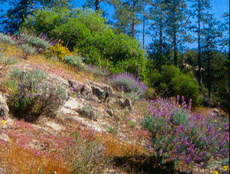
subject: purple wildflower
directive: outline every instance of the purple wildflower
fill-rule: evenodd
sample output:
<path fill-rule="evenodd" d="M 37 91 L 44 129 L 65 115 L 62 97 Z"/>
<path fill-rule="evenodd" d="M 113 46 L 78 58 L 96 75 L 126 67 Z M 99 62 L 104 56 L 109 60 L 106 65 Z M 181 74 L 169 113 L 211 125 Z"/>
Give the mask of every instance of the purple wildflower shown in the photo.
<path fill-rule="evenodd" d="M 160 150 L 159 153 L 160 156 L 162 156 L 163 150 Z"/>
<path fill-rule="evenodd" d="M 192 162 L 192 159 L 190 155 L 189 154 L 185 160 L 185 164 L 188 163 Z"/>

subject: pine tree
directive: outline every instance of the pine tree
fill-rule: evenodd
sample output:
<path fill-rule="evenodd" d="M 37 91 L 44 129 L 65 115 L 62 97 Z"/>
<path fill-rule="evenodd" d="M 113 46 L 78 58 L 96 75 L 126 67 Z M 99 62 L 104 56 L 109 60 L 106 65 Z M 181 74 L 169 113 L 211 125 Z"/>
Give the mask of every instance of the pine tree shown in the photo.
<path fill-rule="evenodd" d="M 178 64 L 178 55 L 177 57 L 178 50 L 178 46 L 179 44 L 182 48 L 184 43 L 190 41 L 189 37 L 186 31 L 188 27 L 191 23 L 188 16 L 188 11 L 187 6 L 185 2 L 185 0 L 168 0 L 166 1 L 167 5 L 167 9 L 166 7 L 167 14 L 166 19 L 167 17 L 167 22 L 166 20 L 167 26 L 166 33 L 168 36 L 170 41 L 173 48 L 174 58 L 174 65 L 177 66 Z"/>
<path fill-rule="evenodd" d="M 197 26 L 194 27 L 198 30 L 195 30 L 195 33 L 196 31 L 198 38 L 197 36 L 198 46 L 198 63 L 197 61 L 198 69 L 198 80 L 200 88 L 201 89 L 202 80 L 201 77 L 201 68 L 202 64 L 201 57 L 201 25 L 204 21 L 205 17 L 205 10 L 209 9 L 210 7 L 210 0 L 190 0 L 193 2 L 192 9 L 194 9 L 194 11 L 190 11 L 191 15 L 197 19 Z"/>
<path fill-rule="evenodd" d="M 207 73 L 208 75 L 206 79 L 208 83 L 207 83 L 209 94 L 209 104 L 211 101 L 211 91 L 212 91 L 211 87 L 213 82 L 212 80 L 211 69 L 211 65 L 212 53 L 215 48 L 216 50 L 222 38 L 223 31 L 220 30 L 220 26 L 219 28 L 220 22 L 215 19 L 213 14 L 208 14 L 206 19 L 205 21 L 206 25 L 201 31 L 201 35 L 204 36 L 202 40 L 201 38 L 202 47 L 207 54 L 207 64 L 208 62 L 207 69 Z"/>
<path fill-rule="evenodd" d="M 5 33 L 15 34 L 19 30 L 22 23 L 24 23 L 25 19 L 31 15 L 33 15 L 33 11 L 35 10 L 35 5 L 41 4 L 40 5 L 43 7 L 55 7 L 53 6 L 60 7 L 66 7 L 71 0 L 26 0 L 0 0 L 0 4 L 5 4 L 3 3 L 10 2 L 8 3 L 14 7 L 12 8 L 10 8 L 7 12 L 7 13 L 0 16 L 1 21 L 0 24 L 1 25 L 3 26 L 3 30 L 0 32 L 7 32 Z"/>
<path fill-rule="evenodd" d="M 164 49 L 164 45 L 167 46 L 168 48 L 168 44 L 166 41 L 166 36 L 163 35 L 165 32 L 167 25 L 166 26 L 167 16 L 166 10 L 167 8 L 167 1 L 165 0 L 155 0 L 151 2 L 149 17 L 153 22 L 150 26 L 149 30 L 154 32 L 154 35 L 153 33 L 152 38 L 157 38 L 157 37 L 159 38 L 152 41 L 154 42 L 150 44 L 149 49 L 154 49 L 155 46 L 157 54 L 156 63 L 158 68 L 160 68 L 165 62 L 163 52 L 163 50 L 166 50 L 166 47 Z"/>
<path fill-rule="evenodd" d="M 124 2 L 121 0 L 111 0 L 110 3 L 114 8 L 115 10 L 115 12 L 113 16 L 113 19 L 118 21 L 113 24 L 113 28 L 116 29 L 117 33 L 122 33 L 127 34 L 132 37 L 135 38 L 135 36 L 138 32 L 136 29 L 136 25 L 140 24 L 142 22 L 138 17 L 137 19 L 137 14 L 141 14 L 141 12 L 143 8 L 143 0 L 127 0 Z"/>
<path fill-rule="evenodd" d="M 85 8 L 86 7 L 91 8 L 95 8 L 95 11 L 99 11 L 100 9 L 100 3 L 104 1 L 102 0 L 86 0 L 86 3 L 82 6 Z"/>

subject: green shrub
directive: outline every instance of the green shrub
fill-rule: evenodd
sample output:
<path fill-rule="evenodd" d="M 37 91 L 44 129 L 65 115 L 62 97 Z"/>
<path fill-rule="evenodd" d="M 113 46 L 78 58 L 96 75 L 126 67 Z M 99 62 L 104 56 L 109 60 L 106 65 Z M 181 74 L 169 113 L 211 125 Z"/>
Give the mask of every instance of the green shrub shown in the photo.
<path fill-rule="evenodd" d="M 13 37 L 6 35 L 5 35 L 1 33 L 0 34 L 0 42 L 7 43 L 14 45 L 16 44 L 14 39 L 11 38 Z"/>
<path fill-rule="evenodd" d="M 92 107 L 89 105 L 84 105 L 82 110 L 83 114 L 83 115 L 90 116 L 90 115 L 92 111 Z"/>
<path fill-rule="evenodd" d="M 3 63 L 6 67 L 6 65 L 11 65 L 19 63 L 18 62 L 17 58 L 13 57 L 9 58 L 8 56 L 7 58 L 3 59 Z M 1 58 L 0 60 L 1 62 Z"/>
<path fill-rule="evenodd" d="M 110 133 L 117 134 L 117 130 L 114 128 L 109 126 L 105 127 L 108 129 Z"/>
<path fill-rule="evenodd" d="M 177 95 L 183 96 L 185 97 L 185 101 L 188 103 L 191 98 L 192 100 L 193 107 L 195 107 L 199 102 L 199 86 L 197 82 L 190 76 L 188 75 L 182 74 L 173 78 L 172 79 L 172 89 L 175 93 Z"/>
<path fill-rule="evenodd" d="M 73 56 L 69 55 L 71 56 L 65 56 L 64 58 L 64 62 L 65 62 L 74 67 L 83 68 L 84 65 L 83 64 L 82 60 L 80 56 Z"/>
<path fill-rule="evenodd" d="M 108 75 L 110 72 L 101 67 L 90 65 L 84 65 L 83 68 L 84 70 L 93 74 L 96 75 L 103 76 L 101 77 Z"/>
<path fill-rule="evenodd" d="M 188 103 L 191 98 L 194 106 L 198 104 L 199 100 L 199 88 L 198 84 L 193 78 L 191 75 L 182 73 L 179 68 L 172 65 L 164 65 L 166 66 L 162 66 L 162 70 L 160 73 L 158 70 L 154 70 L 152 74 L 150 74 L 149 79 L 150 84 L 155 88 L 157 92 L 164 96 L 170 97 L 179 95 L 185 97 L 185 101 Z"/>
<path fill-rule="evenodd" d="M 41 37 L 41 34 L 40 37 L 37 37 L 32 35 L 32 36 L 25 33 L 21 33 L 23 34 L 20 34 L 20 41 L 25 41 L 30 45 L 36 47 L 45 48 L 43 49 L 48 49 L 50 47 L 50 43 L 44 39 L 46 39 L 46 36 L 45 35 Z"/>
<path fill-rule="evenodd" d="M 29 55 L 34 55 L 36 52 L 36 48 L 31 46 L 28 44 L 22 44 L 18 46 L 21 48 L 22 48 L 24 54 Z"/>
<path fill-rule="evenodd" d="M 127 71 L 139 77 L 144 81 L 145 57 L 145 53 L 136 39 L 132 38 L 127 35 L 123 34 L 116 35 L 113 30 L 109 25 L 105 25 L 106 20 L 96 13 L 92 12 L 92 10 L 83 11 L 82 9 L 74 9 L 70 10 L 63 8 L 61 9 L 53 8 L 49 10 L 37 10 L 35 13 L 35 17 L 30 18 L 23 24 L 22 31 L 26 29 L 33 31 L 37 34 L 41 33 L 46 33 L 50 37 L 58 39 L 60 38 L 69 49 L 71 52 L 75 47 L 80 53 L 81 51 L 81 56 L 89 58 L 86 63 L 98 66 L 101 66 L 101 61 L 108 61 L 112 62 L 109 70 L 113 70 L 117 73 L 120 68 L 123 72 Z M 115 70 L 111 69 L 115 67 Z"/>
<path fill-rule="evenodd" d="M 48 84 L 46 80 L 46 75 L 39 70 L 33 70 L 28 72 L 24 72 L 18 69 L 15 69 L 11 72 L 10 77 L 15 85 L 12 90 L 13 94 L 9 97 L 8 105 L 12 114 L 20 119 L 24 119 L 27 121 L 35 121 L 40 115 L 44 114 L 47 116 L 54 117 L 55 113 L 58 108 L 64 101 L 67 97 L 65 93 L 65 89 L 59 86 L 57 87 Z M 10 82 L 9 84 L 13 85 Z"/>

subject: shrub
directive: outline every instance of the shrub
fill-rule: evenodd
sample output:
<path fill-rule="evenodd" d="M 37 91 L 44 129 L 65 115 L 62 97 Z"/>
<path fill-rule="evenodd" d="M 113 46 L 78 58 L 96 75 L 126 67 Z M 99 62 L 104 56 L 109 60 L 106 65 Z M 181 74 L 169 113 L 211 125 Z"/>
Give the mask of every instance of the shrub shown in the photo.
<path fill-rule="evenodd" d="M 15 41 L 11 36 L 2 34 L 1 32 L 0 35 L 0 42 L 7 43 L 14 45 L 16 44 Z"/>
<path fill-rule="evenodd" d="M 116 35 L 113 30 L 109 25 L 105 25 L 106 20 L 96 13 L 92 12 L 92 10 L 73 9 L 71 10 L 63 8 L 61 9 L 54 8 L 47 10 L 37 10 L 34 17 L 29 18 L 23 25 L 22 30 L 27 29 L 33 31 L 38 34 L 42 32 L 54 38 L 61 38 L 71 52 L 73 48 L 77 48 L 83 57 L 88 57 L 87 64 L 92 64 L 100 67 L 102 59 L 106 60 L 111 61 L 115 68 L 117 66 L 122 66 L 122 69 L 129 72 L 130 69 L 133 74 L 138 76 L 142 79 L 144 74 L 139 74 L 144 72 L 144 65 L 145 53 L 136 39 L 132 38 L 125 34 Z M 133 67 L 131 66 L 136 65 Z"/>
<path fill-rule="evenodd" d="M 173 78 L 172 79 L 172 89 L 175 93 L 176 94 L 181 95 L 185 97 L 185 100 L 188 104 L 189 99 L 191 98 L 193 102 L 193 106 L 194 106 L 198 105 L 199 101 L 199 86 L 197 82 L 192 78 L 188 75 L 182 74 L 180 76 L 176 76 Z"/>
<path fill-rule="evenodd" d="M 92 107 L 89 105 L 84 105 L 82 111 L 83 115 L 87 116 L 91 116 L 90 115 L 92 111 Z"/>
<path fill-rule="evenodd" d="M 37 37 L 33 35 L 29 35 L 25 32 L 24 32 L 19 35 L 18 34 L 17 40 L 17 44 L 24 49 L 26 49 L 26 52 L 30 51 L 30 49 L 33 49 L 33 53 L 37 52 L 38 53 L 42 53 L 52 45 L 56 43 L 57 41 L 56 39 L 55 41 L 49 40 L 47 39 L 47 35 L 43 35 L 43 33 L 42 33 Z M 28 47 L 28 49 L 25 48 Z M 30 54 L 32 53 L 27 53 Z"/>
<path fill-rule="evenodd" d="M 144 95 L 147 88 L 139 79 L 134 77 L 133 75 L 126 72 L 126 73 L 115 75 L 113 75 L 113 77 L 108 79 L 109 82 L 116 90 L 123 91 L 127 94 L 130 94 L 134 97 L 139 97 Z M 133 96 L 134 94 L 137 96 Z"/>
<path fill-rule="evenodd" d="M 50 85 L 45 81 L 46 77 L 44 73 L 39 70 L 33 70 L 29 72 L 23 72 L 18 69 L 14 69 L 10 75 L 12 81 L 15 81 L 14 85 L 14 89 L 11 91 L 14 93 L 10 96 L 8 104 L 11 112 L 17 117 L 21 119 L 25 119 L 27 121 L 35 121 L 40 115 L 45 114 L 48 116 L 53 117 L 55 116 L 55 112 L 67 97 L 65 93 L 65 89 L 59 86 L 55 87 Z"/>
<path fill-rule="evenodd" d="M 114 128 L 109 126 L 105 127 L 108 129 L 110 133 L 117 134 L 117 130 Z"/>
<path fill-rule="evenodd" d="M 210 160 L 212 156 L 218 161 L 218 157 L 227 161 L 229 157 L 228 151 L 229 151 L 228 141 L 229 143 L 229 122 L 226 123 L 221 121 L 217 115 L 211 116 L 207 119 L 198 114 L 189 114 L 190 111 L 185 109 L 185 105 L 179 108 L 174 106 L 170 101 L 164 101 L 158 98 L 156 102 L 152 101 L 148 107 L 149 112 L 147 114 L 142 120 L 142 126 L 152 133 L 152 142 L 153 152 L 154 156 L 161 159 L 161 165 L 169 161 L 173 161 L 176 166 L 180 162 L 184 162 L 184 164 L 188 164 L 195 163 L 202 167 L 206 168 L 210 164 Z M 155 106 L 160 103 L 161 107 L 159 108 Z"/>
<path fill-rule="evenodd" d="M 106 149 L 102 146 L 97 141 L 93 140 L 89 140 L 86 142 L 89 136 L 93 138 L 93 134 L 89 133 L 88 135 L 86 134 L 85 136 L 81 136 L 80 132 L 76 133 L 78 134 L 75 133 L 75 144 L 74 144 L 69 152 L 72 163 L 72 173 L 91 173 L 100 174 L 107 168 L 108 168 L 109 163 L 111 163 L 111 159 L 108 159 L 110 158 L 104 156 Z"/>
<path fill-rule="evenodd" d="M 25 52 L 26 56 L 29 55 L 34 55 L 36 52 L 36 48 L 31 46 L 28 44 L 23 44 L 18 46 L 21 48 L 22 48 L 24 54 Z"/>
<path fill-rule="evenodd" d="M 11 65 L 19 63 L 18 62 L 17 58 L 13 56 L 5 58 L 4 58 L 2 53 L 0 53 L 0 62 L 1 62 L 6 66 L 7 65 Z"/>
<path fill-rule="evenodd" d="M 1 62 L 3 58 L 3 54 L 1 53 L 0 53 L 0 60 Z"/>
<path fill-rule="evenodd" d="M 27 33 L 23 33 L 21 34 L 20 35 L 20 41 L 24 41 L 22 40 L 26 41 L 29 45 L 36 47 L 41 47 L 45 49 L 48 49 L 50 46 L 51 45 L 50 42 L 49 42 L 45 40 L 47 37 L 46 35 L 43 35 L 43 37 L 41 33 L 40 37 L 32 36 L 25 34 Z"/>
<path fill-rule="evenodd" d="M 83 68 L 84 70 L 91 73 L 95 75 L 104 76 L 108 75 L 109 73 L 110 72 L 101 67 L 90 65 L 84 65 Z"/>
<path fill-rule="evenodd" d="M 68 55 L 70 56 L 65 56 L 64 58 L 64 62 L 65 62 L 74 67 L 83 68 L 84 65 L 80 56 L 74 56 Z"/>
<path fill-rule="evenodd" d="M 156 70 L 154 70 L 152 74 L 149 76 L 150 80 L 149 80 L 151 85 L 155 88 L 157 92 L 164 96 L 170 97 L 178 95 L 181 95 L 185 97 L 185 101 L 188 103 L 190 98 L 192 99 L 194 108 L 198 103 L 199 101 L 199 86 L 197 82 L 193 79 L 193 77 L 188 74 L 183 74 L 178 67 L 176 67 L 172 65 L 164 65 L 166 66 L 162 66 L 162 71 L 160 72 Z"/>
<path fill-rule="evenodd" d="M 3 59 L 3 63 L 6 67 L 6 65 L 11 65 L 19 63 L 18 62 L 17 58 L 13 57 L 9 58 L 8 56 L 7 58 Z M 1 62 L 1 57 L 0 60 Z"/>
<path fill-rule="evenodd" d="M 50 46 L 50 48 L 44 53 L 47 54 L 47 53 L 50 54 L 50 52 L 52 56 L 56 56 L 60 58 L 62 60 L 64 60 L 64 57 L 67 56 L 71 55 L 72 54 L 67 47 L 65 47 L 58 43 L 59 44 L 53 45 L 55 46 Z M 62 41 L 61 43 L 63 43 Z"/>

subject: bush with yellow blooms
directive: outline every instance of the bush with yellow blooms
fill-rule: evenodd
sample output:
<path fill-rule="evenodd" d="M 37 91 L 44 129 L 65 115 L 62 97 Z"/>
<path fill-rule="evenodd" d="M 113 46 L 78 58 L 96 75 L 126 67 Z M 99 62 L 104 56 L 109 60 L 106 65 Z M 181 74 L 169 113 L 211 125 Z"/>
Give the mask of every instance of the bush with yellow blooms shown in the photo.
<path fill-rule="evenodd" d="M 61 41 L 59 40 L 60 43 L 56 44 L 57 45 L 52 46 L 47 50 L 45 52 L 46 55 L 50 55 L 51 53 L 51 56 L 56 56 L 62 60 L 63 60 L 65 56 L 73 55 L 75 53 L 71 53 L 67 47 L 63 46 L 62 45 L 63 41 Z"/>

